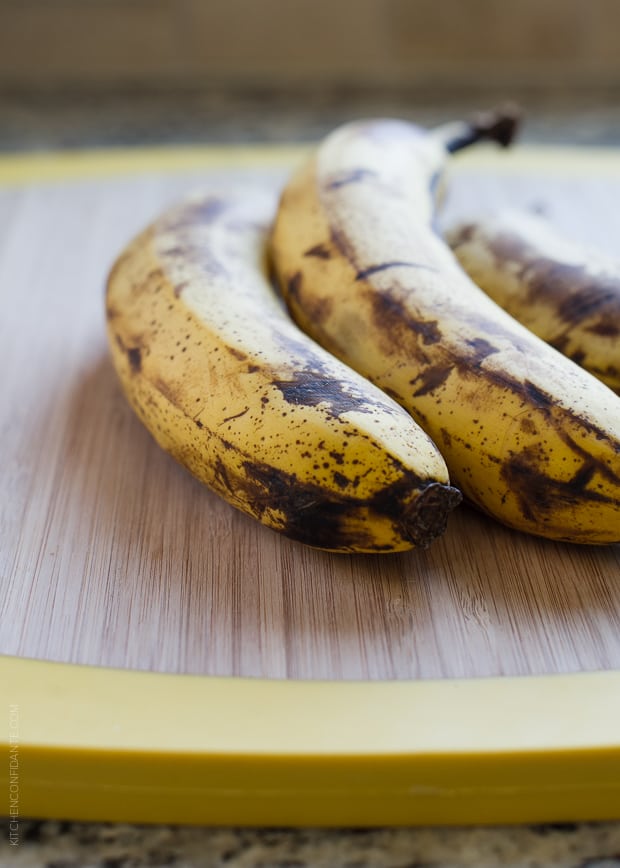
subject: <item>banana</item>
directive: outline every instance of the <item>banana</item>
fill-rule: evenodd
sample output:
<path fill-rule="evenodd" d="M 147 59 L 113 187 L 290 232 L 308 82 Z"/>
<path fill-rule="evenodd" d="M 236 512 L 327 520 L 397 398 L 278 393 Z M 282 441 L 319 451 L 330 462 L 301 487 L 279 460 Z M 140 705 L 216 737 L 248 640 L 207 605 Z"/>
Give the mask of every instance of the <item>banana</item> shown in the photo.
<path fill-rule="evenodd" d="M 295 326 L 270 281 L 265 258 L 268 229 L 277 205 L 277 191 L 258 188 L 208 193 L 181 201 L 139 234 L 117 258 L 108 276 L 106 292 L 107 331 L 112 360 L 127 398 L 158 444 L 228 503 L 282 534 L 313 547 L 339 552 L 391 552 L 426 546 L 445 531 L 448 513 L 461 501 L 460 492 L 450 485 L 445 461 L 428 436 L 396 402 L 314 343 Z"/>
<path fill-rule="evenodd" d="M 462 267 L 483 290 L 509 313 L 541 338 L 593 374 L 620 395 L 620 263 L 567 238 L 546 219 L 530 212 L 507 209 L 449 227 L 445 235 Z"/>
<path fill-rule="evenodd" d="M 322 140 L 284 186 L 270 240 L 270 255 L 280 288 L 296 323 L 320 344 L 376 384 L 408 410 L 442 450 L 454 483 L 473 505 L 511 528 L 560 541 L 603 544 L 620 541 L 620 400 L 611 390 L 538 338 L 492 301 L 465 273 L 436 229 L 435 190 L 452 152 L 485 136 L 492 138 L 500 127 L 491 117 L 486 123 L 456 124 L 430 131 L 401 120 L 381 119 L 346 123 Z"/>

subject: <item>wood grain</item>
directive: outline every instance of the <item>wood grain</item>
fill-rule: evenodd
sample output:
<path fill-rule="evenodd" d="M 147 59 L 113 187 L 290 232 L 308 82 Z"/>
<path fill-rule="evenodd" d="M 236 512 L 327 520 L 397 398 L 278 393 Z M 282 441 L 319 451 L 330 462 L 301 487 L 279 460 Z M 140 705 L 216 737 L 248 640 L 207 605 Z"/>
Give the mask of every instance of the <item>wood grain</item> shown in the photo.
<path fill-rule="evenodd" d="M 0 482 L 0 653 L 74 662 L 174 672 L 312 679 L 396 679 L 531 674 L 620 668 L 620 547 L 577 547 L 531 538 L 508 530 L 464 507 L 455 512 L 446 535 L 428 551 L 386 556 L 337 556 L 299 546 L 257 525 L 204 489 L 157 447 L 126 405 L 111 366 L 104 335 L 103 288 L 108 267 L 127 239 L 170 202 L 210 180 L 190 172 L 4 188 L 0 193 L 0 336 L 2 471 Z M 526 204 L 545 201 L 547 209 L 606 243 L 620 232 L 619 219 L 610 208 L 620 193 L 620 175 L 601 183 L 515 174 L 482 178 L 464 170 L 456 174 L 447 213 L 509 195 Z M 278 183 L 283 173 L 265 170 L 220 172 L 212 183 Z"/>
<path fill-rule="evenodd" d="M 69 0 L 21 0 L 14 2 L 3 1 L 0 35 L 0 77 L 9 86 L 83 91 L 89 87 L 94 99 L 107 86 L 154 89 L 247 88 L 305 86 L 307 94 L 327 86 L 404 88 L 428 104 L 430 91 L 440 89 L 450 101 L 478 89 L 513 94 L 519 88 L 558 94 L 560 105 L 593 87 L 613 95 L 620 67 L 616 36 L 620 22 L 619 9 L 614 0 L 589 0 L 588 4 L 563 0 L 523 0 L 509 5 L 498 0 L 477 0 L 474 13 L 457 0 L 390 0 L 340 0 L 339 4 L 322 0 L 262 0 L 258 10 L 254 0 L 185 0 L 176 3 L 169 0 L 89 0 L 88 4 Z"/>

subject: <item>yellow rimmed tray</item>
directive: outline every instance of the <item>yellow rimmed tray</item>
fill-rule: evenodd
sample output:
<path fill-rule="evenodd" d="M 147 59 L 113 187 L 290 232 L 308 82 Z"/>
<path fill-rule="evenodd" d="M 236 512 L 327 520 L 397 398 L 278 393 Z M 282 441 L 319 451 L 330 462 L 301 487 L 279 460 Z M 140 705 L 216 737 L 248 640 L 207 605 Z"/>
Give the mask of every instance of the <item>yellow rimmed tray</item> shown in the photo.
<path fill-rule="evenodd" d="M 126 406 L 106 355 L 102 289 L 110 262 L 132 233 L 187 191 L 213 185 L 279 184 L 306 148 L 177 148 L 0 157 L 0 258 L 3 466 L 0 523 L 0 681 L 6 709 L 4 785 L 7 815 L 191 823 L 352 825 L 485 823 L 620 818 L 620 549 L 564 546 L 510 532 L 463 508 L 456 513 L 446 536 L 428 551 L 378 557 L 338 556 L 305 549 L 256 525 L 208 493 L 155 447 Z M 619 234 L 620 155 L 616 151 L 519 147 L 504 154 L 485 147 L 454 160 L 445 218 L 502 200 L 544 210 L 568 232 L 611 249 Z"/>

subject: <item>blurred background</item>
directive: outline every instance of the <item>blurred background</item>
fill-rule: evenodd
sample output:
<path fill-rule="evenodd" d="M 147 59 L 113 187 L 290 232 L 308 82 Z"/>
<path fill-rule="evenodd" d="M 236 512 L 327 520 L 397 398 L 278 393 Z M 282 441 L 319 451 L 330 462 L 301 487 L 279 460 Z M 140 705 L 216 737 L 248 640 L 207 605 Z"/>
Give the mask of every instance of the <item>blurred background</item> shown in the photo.
<path fill-rule="evenodd" d="M 0 149 L 7 150 L 156 143 L 293 142 L 313 140 L 343 119 L 370 114 L 391 114 L 431 123 L 508 100 L 520 102 L 527 115 L 522 138 L 614 144 L 620 142 L 620 2 L 614 0 L 403 0 L 0 0 Z"/>

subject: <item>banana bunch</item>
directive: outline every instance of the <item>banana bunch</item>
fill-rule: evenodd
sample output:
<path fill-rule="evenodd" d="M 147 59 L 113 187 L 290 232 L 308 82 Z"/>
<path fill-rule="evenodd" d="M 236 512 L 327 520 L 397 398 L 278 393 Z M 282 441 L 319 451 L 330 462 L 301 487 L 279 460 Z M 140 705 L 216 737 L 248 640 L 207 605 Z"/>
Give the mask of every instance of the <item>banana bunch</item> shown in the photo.
<path fill-rule="evenodd" d="M 432 438 L 445 458 L 453 482 L 473 505 L 510 527 L 556 540 L 600 544 L 620 542 L 620 398 L 604 384 L 534 334 L 495 303 L 463 270 L 446 242 L 435 231 L 436 190 L 449 154 L 481 137 L 500 138 L 501 127 L 487 121 L 428 131 L 406 122 L 379 119 L 345 124 L 326 137 L 284 187 L 270 239 L 270 253 L 277 278 L 292 316 L 306 333 L 397 401 Z"/>
<path fill-rule="evenodd" d="M 446 238 L 463 268 L 478 285 L 505 310 L 540 337 L 597 377 L 620 395 L 620 264 L 566 238 L 543 217 L 529 212 L 507 209 L 452 226 L 446 233 Z"/>
<path fill-rule="evenodd" d="M 267 237 L 277 203 L 277 191 L 246 190 L 242 193 L 205 193 L 182 202 L 143 231 L 119 256 L 108 277 L 106 295 L 107 328 L 112 359 L 127 398 L 156 441 L 201 481 L 235 507 L 273 529 L 308 545 L 339 552 L 389 552 L 427 546 L 445 531 L 448 513 L 461 501 L 461 493 L 450 485 L 445 459 L 426 433 L 398 403 L 317 345 L 294 325 L 270 280 L 266 259 Z"/>

